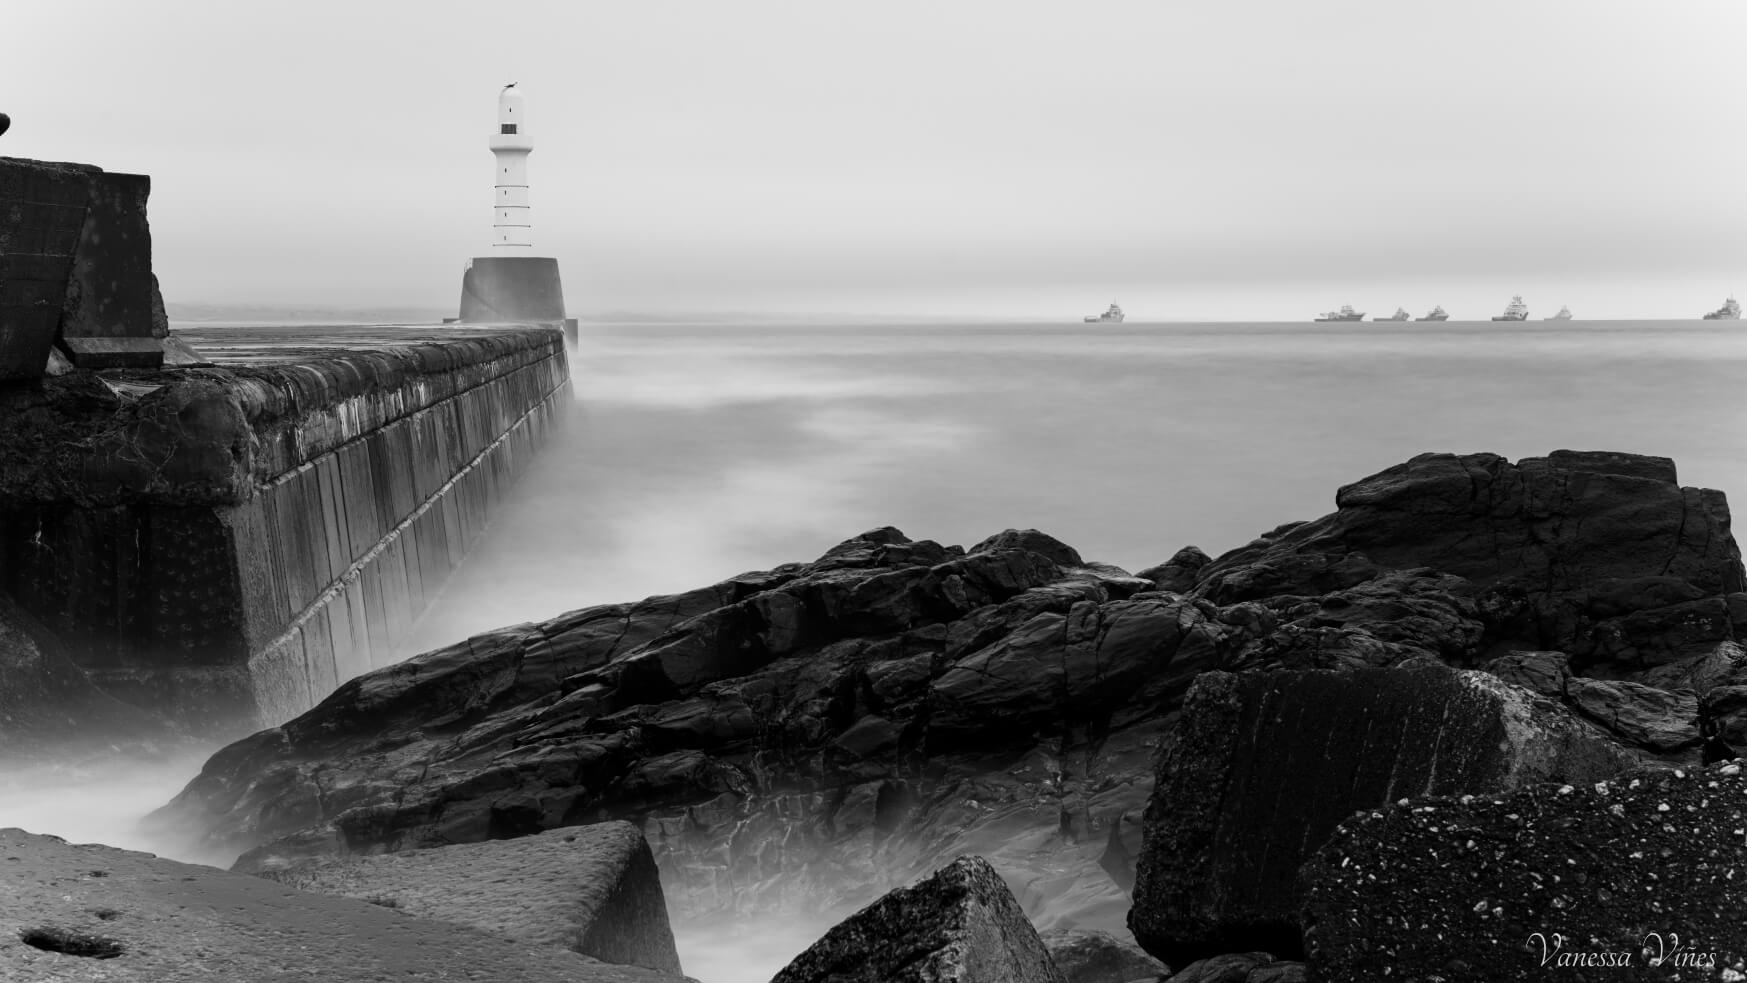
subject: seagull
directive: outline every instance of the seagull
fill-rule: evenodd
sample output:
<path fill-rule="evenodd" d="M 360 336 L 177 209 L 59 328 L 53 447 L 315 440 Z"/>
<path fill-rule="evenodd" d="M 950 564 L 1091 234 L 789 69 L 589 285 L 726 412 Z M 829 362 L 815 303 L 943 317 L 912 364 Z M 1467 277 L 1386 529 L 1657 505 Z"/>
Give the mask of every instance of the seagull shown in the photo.
<path fill-rule="evenodd" d="M 517 83 L 516 82 L 512 82 L 503 87 L 506 90 L 515 87 Z"/>
<path fill-rule="evenodd" d="M 4 113 L 0 113 L 0 134 L 4 134 L 10 126 L 10 117 Z"/>

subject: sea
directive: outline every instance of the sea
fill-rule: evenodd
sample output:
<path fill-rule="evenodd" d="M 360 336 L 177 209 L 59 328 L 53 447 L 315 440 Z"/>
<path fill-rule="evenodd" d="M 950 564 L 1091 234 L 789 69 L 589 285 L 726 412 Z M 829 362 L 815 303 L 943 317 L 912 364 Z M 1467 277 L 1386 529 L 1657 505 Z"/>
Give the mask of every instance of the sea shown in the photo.
<path fill-rule="evenodd" d="M 591 605 L 693 589 L 739 573 L 817 557 L 834 544 L 873 528 L 893 525 L 911 537 L 967 546 L 1006 528 L 1038 528 L 1076 547 L 1084 557 L 1138 571 L 1193 543 L 1215 556 L 1283 523 L 1332 512 L 1337 488 L 1425 452 L 1493 452 L 1515 459 L 1565 448 L 1670 456 L 1684 484 L 1718 488 L 1747 502 L 1747 323 L 1690 321 L 1314 323 L 939 323 L 839 318 L 722 318 L 691 322 L 584 322 L 572 363 L 574 400 L 563 426 L 494 518 L 488 532 L 417 627 L 407 653 L 449 644 L 477 632 Z M 132 820 L 168 800 L 198 769 L 199 757 L 113 773 L 100 766 L 0 775 L 0 824 L 148 850 Z M 676 931 L 687 972 L 706 983 L 765 981 L 824 928 L 786 924 L 730 938 L 677 924 Z"/>
<path fill-rule="evenodd" d="M 1215 556 L 1281 524 L 1332 512 L 1338 488 L 1425 452 L 1494 452 L 1512 459 L 1566 449 L 1623 451 L 1672 457 L 1684 484 L 1718 488 L 1747 502 L 1747 323 L 1694 321 L 1247 323 L 861 323 L 849 318 L 809 322 L 585 323 L 572 365 L 576 413 L 415 632 L 414 652 L 506 624 L 541 619 L 581 606 L 686 590 L 746 571 L 812 558 L 867 529 L 893 525 L 912 538 L 969 546 L 1005 528 L 1038 528 L 1077 548 L 1084 557 L 1139 571 L 1192 544 Z"/>

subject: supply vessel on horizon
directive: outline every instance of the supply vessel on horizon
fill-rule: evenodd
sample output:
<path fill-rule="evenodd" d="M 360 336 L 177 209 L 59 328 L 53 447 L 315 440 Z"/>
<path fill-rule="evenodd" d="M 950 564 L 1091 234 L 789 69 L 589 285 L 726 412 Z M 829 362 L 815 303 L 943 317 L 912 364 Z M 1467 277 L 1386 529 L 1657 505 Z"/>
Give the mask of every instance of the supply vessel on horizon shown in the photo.
<path fill-rule="evenodd" d="M 1318 322 L 1353 322 L 1362 321 L 1365 316 L 1364 312 L 1356 312 L 1351 305 L 1343 305 L 1338 312 L 1327 312 L 1314 319 Z"/>
<path fill-rule="evenodd" d="M 1722 307 L 1703 316 L 1707 320 L 1736 320 L 1741 318 L 1741 306 L 1731 294 Z"/>
<path fill-rule="evenodd" d="M 1562 306 L 1560 310 L 1555 314 L 1544 319 L 1545 320 L 1572 320 L 1573 316 L 1568 306 Z"/>
<path fill-rule="evenodd" d="M 1525 321 L 1528 317 L 1528 309 L 1521 295 L 1514 295 L 1502 315 L 1492 317 L 1492 321 Z"/>
<path fill-rule="evenodd" d="M 1097 315 L 1088 315 L 1083 318 L 1084 323 L 1120 323 L 1124 321 L 1125 314 L 1118 304 L 1112 302 L 1104 313 Z"/>
<path fill-rule="evenodd" d="M 1415 320 L 1419 321 L 1446 321 L 1450 318 L 1441 305 L 1437 305 L 1426 315 Z"/>
<path fill-rule="evenodd" d="M 1412 319 L 1410 314 L 1404 308 L 1398 307 L 1394 314 L 1389 316 L 1379 316 L 1373 319 L 1379 322 L 1406 322 Z"/>

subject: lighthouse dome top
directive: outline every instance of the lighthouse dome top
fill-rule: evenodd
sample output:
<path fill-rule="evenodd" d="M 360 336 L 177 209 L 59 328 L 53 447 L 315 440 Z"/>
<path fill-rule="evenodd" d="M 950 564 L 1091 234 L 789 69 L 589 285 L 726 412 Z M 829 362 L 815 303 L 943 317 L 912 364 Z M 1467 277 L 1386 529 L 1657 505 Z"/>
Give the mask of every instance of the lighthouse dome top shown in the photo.
<path fill-rule="evenodd" d="M 510 83 L 500 91 L 498 102 L 498 113 L 500 122 L 515 122 L 525 117 L 525 101 L 521 92 L 514 83 Z"/>

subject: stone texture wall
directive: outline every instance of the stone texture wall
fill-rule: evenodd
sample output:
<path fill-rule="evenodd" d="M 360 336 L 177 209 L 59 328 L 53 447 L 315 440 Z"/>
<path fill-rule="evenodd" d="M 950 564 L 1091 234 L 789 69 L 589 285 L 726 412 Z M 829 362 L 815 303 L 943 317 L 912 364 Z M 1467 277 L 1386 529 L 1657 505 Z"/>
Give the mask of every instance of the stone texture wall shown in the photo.
<path fill-rule="evenodd" d="M 189 334 L 217 364 L 213 369 L 132 373 L 128 383 L 151 389 L 142 396 L 115 394 L 93 376 L 78 373 L 0 397 L 0 585 L 54 632 L 70 657 L 109 693 L 222 734 L 279 722 L 312 706 L 347 677 L 391 661 L 399 642 L 483 529 L 490 511 L 548 437 L 571 394 L 561 331 L 530 326 L 487 329 L 404 328 L 244 329 Z"/>

